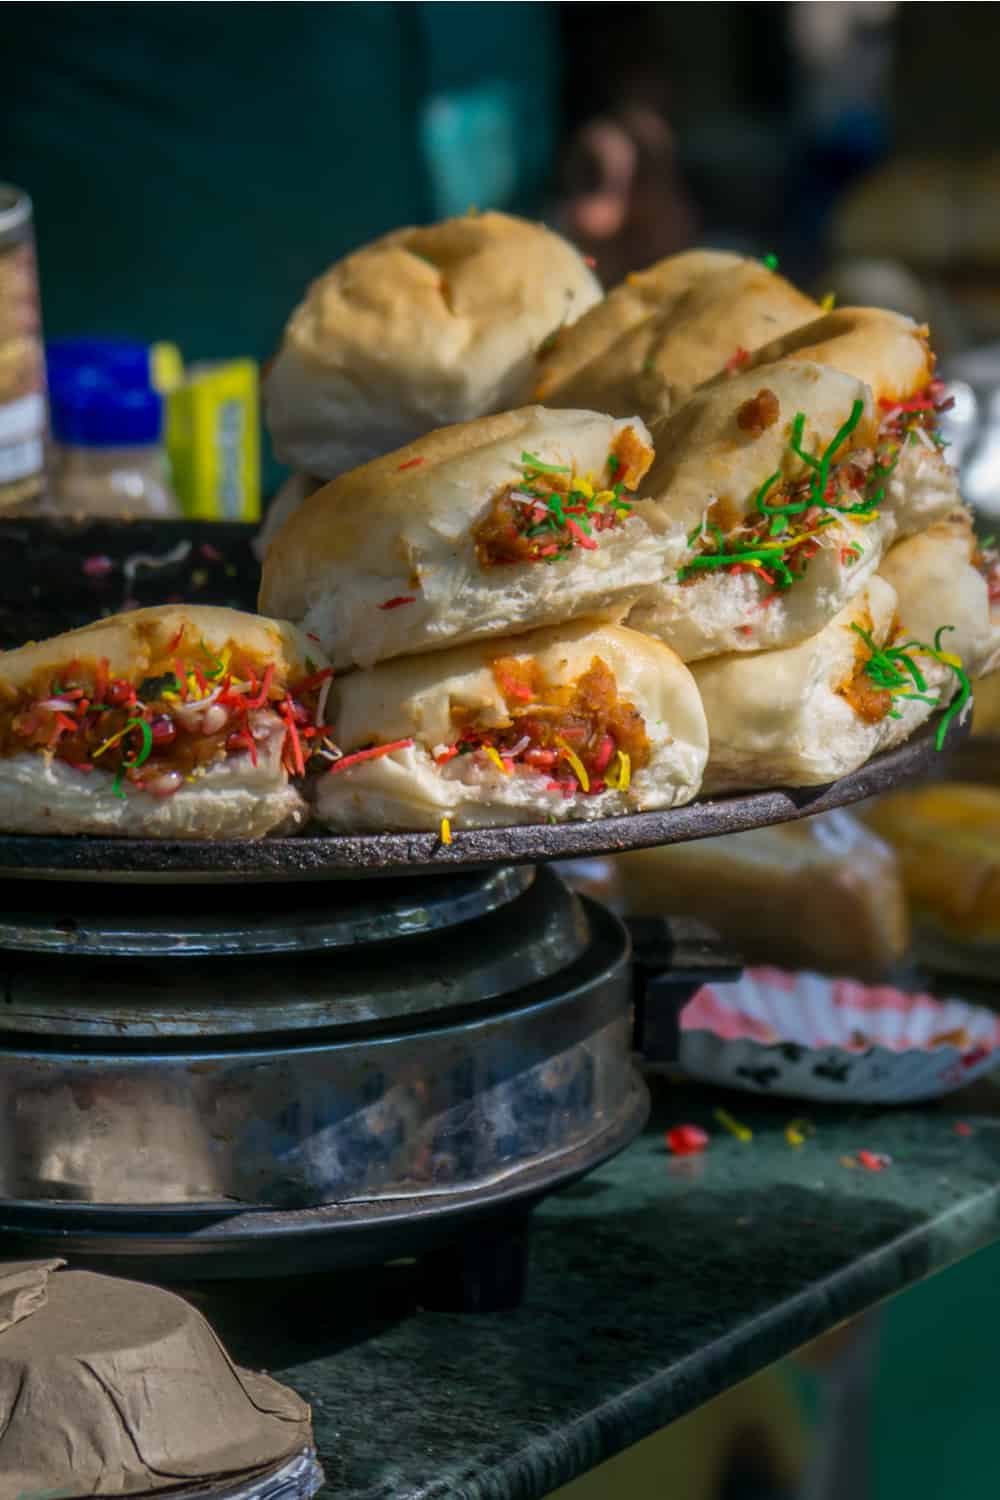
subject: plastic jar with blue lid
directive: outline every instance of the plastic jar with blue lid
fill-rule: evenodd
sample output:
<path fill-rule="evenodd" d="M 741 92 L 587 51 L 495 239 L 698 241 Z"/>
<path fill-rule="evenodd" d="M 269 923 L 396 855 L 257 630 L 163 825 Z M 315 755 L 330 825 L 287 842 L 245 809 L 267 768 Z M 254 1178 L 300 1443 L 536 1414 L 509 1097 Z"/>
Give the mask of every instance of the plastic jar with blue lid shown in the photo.
<path fill-rule="evenodd" d="M 72 375 L 61 373 L 50 358 L 50 405 L 54 452 L 52 468 L 52 506 L 60 512 L 93 516 L 128 516 L 136 518 L 174 518 L 182 514 L 169 484 L 162 443 L 164 398 L 148 384 L 116 383 L 110 372 L 78 367 Z"/>

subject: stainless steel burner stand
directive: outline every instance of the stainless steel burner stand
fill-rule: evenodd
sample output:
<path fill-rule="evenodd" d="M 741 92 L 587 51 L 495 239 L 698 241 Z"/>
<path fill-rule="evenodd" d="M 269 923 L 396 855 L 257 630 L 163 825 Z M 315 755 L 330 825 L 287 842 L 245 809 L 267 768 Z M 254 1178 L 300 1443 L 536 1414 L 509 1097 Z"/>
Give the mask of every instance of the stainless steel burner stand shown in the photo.
<path fill-rule="evenodd" d="M 3 983 L 0 1089 L 6 1124 L 0 1149 L 0 1241 L 6 1254 L 66 1253 L 79 1263 L 164 1279 L 294 1272 L 409 1255 L 431 1256 L 432 1283 L 468 1305 L 495 1305 L 520 1295 L 525 1218 L 539 1198 L 622 1148 L 642 1128 L 649 1101 L 631 1062 L 632 1012 L 628 935 L 611 914 L 577 897 L 548 869 L 502 867 L 427 881 L 219 887 L 8 884 L 0 901 L 0 973 Z"/>

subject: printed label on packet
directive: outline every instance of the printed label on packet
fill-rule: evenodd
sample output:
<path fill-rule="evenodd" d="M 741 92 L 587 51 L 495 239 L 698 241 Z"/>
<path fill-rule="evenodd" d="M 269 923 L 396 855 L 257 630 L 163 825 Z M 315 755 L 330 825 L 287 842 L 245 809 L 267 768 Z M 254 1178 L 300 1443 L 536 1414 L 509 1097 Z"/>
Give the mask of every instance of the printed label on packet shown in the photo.
<path fill-rule="evenodd" d="M 175 491 L 187 516 L 197 519 L 256 522 L 260 515 L 260 445 L 258 403 L 258 370 L 255 361 L 242 359 L 221 364 L 193 366 L 182 384 L 168 393 L 166 442 Z"/>

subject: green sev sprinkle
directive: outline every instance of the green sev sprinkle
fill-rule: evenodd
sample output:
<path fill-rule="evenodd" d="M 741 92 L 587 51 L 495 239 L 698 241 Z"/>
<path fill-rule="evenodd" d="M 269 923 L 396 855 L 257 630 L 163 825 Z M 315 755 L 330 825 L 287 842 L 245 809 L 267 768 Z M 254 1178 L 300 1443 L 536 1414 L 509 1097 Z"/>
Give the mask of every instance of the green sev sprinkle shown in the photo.
<path fill-rule="evenodd" d="M 612 480 L 613 480 L 621 465 L 618 457 L 615 453 L 611 452 L 608 456 L 606 463 L 607 470 Z"/>
<path fill-rule="evenodd" d="M 777 255 L 771 251 L 763 256 L 762 261 L 763 265 L 768 269 L 772 271 L 777 271 L 779 263 Z"/>
<path fill-rule="evenodd" d="M 958 680 L 959 691 L 943 715 L 936 734 L 936 749 L 941 752 L 952 721 L 962 713 L 971 696 L 971 683 L 959 659 L 943 652 L 940 639 L 944 633 L 956 629 L 951 625 L 940 626 L 935 634 L 933 647 L 918 641 L 909 641 L 900 646 L 883 648 L 877 646 L 870 633 L 853 621 L 850 628 L 865 642 L 870 654 L 864 670 L 877 688 L 890 694 L 892 699 L 918 700 L 935 706 L 940 703 L 941 693 L 929 694 L 925 680 L 913 656 L 929 657 L 948 667 Z M 898 719 L 903 715 L 894 707 L 889 710 L 890 716 Z"/>
<path fill-rule="evenodd" d="M 203 638 L 199 638 L 199 647 L 208 660 L 212 665 L 212 669 L 204 674 L 210 678 L 215 678 L 221 676 L 225 670 L 225 664 L 221 658 L 216 656 L 208 647 Z"/>
<path fill-rule="evenodd" d="M 562 467 L 545 463 L 530 453 L 522 452 L 521 457 L 521 464 L 527 470 L 534 473 L 571 474 L 571 469 L 567 467 Z"/>

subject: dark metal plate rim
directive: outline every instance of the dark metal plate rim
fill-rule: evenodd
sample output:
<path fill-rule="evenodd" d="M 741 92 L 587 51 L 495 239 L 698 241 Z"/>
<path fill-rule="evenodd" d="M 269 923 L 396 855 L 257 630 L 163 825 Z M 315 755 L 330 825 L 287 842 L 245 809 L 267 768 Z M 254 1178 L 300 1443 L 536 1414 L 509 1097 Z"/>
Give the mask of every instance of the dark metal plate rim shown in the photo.
<path fill-rule="evenodd" d="M 306 836 L 245 841 L 159 841 L 60 836 L 0 835 L 0 875 L 57 880 L 149 881 L 292 880 L 420 874 L 501 863 L 524 863 L 598 855 L 692 840 L 791 821 L 850 804 L 889 790 L 902 781 L 929 772 L 938 758 L 933 720 L 906 743 L 882 754 L 837 781 L 821 786 L 759 791 L 697 801 L 680 808 L 556 826 L 538 824 L 455 832 L 450 846 L 431 833 Z M 951 749 L 966 738 L 970 727 L 952 722 L 945 745 Z"/>

